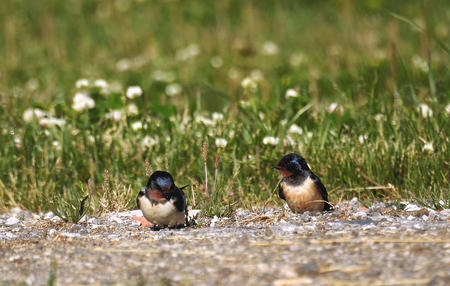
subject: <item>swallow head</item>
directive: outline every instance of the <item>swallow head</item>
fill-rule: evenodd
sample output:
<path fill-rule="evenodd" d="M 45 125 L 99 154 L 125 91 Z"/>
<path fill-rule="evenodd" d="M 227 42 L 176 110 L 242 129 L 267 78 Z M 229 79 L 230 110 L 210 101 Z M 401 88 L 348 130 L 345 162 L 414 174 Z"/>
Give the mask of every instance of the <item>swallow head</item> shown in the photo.
<path fill-rule="evenodd" d="M 149 188 L 154 190 L 158 190 L 164 192 L 170 191 L 175 186 L 173 178 L 170 173 L 163 171 L 155 171 L 150 177 L 147 183 L 146 188 Z"/>
<path fill-rule="evenodd" d="M 277 165 L 271 167 L 277 169 L 281 173 L 283 177 L 289 177 L 293 175 L 297 175 L 307 171 L 310 170 L 307 163 L 305 159 L 299 155 L 294 153 L 291 153 L 284 156 L 278 161 Z"/>

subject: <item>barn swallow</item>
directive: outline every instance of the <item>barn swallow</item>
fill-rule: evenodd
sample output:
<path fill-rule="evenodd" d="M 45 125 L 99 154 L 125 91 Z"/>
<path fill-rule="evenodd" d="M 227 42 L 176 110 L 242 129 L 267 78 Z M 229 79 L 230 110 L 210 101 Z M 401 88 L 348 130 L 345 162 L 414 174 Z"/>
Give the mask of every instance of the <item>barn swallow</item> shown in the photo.
<path fill-rule="evenodd" d="M 186 194 L 181 190 L 187 186 L 179 188 L 175 185 L 173 178 L 170 173 L 163 171 L 156 171 L 150 176 L 146 186 L 141 188 L 136 199 L 138 208 L 142 211 L 144 218 L 154 224 L 156 229 L 167 227 L 183 227 L 186 221 L 187 208 L 186 201 Z"/>
<path fill-rule="evenodd" d="M 281 199 L 285 200 L 290 208 L 293 212 L 316 211 L 327 211 L 332 210 L 331 205 L 327 203 L 328 201 L 328 195 L 326 189 L 320 180 L 310 169 L 305 159 L 294 153 L 284 155 L 273 168 L 277 169 L 283 177 L 279 185 L 279 195 Z"/>

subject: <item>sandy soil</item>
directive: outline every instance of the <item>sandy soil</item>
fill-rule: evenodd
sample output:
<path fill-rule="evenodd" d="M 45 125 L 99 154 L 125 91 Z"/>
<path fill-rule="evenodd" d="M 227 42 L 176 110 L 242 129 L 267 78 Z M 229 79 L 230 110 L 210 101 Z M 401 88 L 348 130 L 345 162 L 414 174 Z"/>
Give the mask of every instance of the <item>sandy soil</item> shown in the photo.
<path fill-rule="evenodd" d="M 367 209 L 361 208 L 356 200 L 337 205 L 336 212 L 321 214 L 313 213 L 297 214 L 278 208 L 267 208 L 253 212 L 239 210 L 230 218 L 213 218 L 197 217 L 197 226 L 176 230 L 153 231 L 148 228 L 140 228 L 138 223 L 130 218 L 141 213 L 137 211 L 105 214 L 97 217 L 86 217 L 78 224 L 65 223 L 50 213 L 38 215 L 30 212 L 14 209 L 9 213 L 0 215 L 0 281 L 7 285 L 24 283 L 30 285 L 41 285 L 55 283 L 59 285 L 100 284 L 139 285 L 369 285 L 450 285 L 450 210 L 435 211 L 405 203 L 400 209 L 388 203 L 378 203 Z"/>

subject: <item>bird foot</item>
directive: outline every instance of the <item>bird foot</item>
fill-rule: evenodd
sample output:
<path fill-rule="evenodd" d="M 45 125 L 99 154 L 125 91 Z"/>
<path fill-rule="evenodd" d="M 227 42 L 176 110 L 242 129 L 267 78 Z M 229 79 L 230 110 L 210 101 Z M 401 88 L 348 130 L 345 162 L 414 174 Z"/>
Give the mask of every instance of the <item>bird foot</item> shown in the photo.
<path fill-rule="evenodd" d="M 143 217 L 134 216 L 132 219 L 136 221 L 139 221 L 141 223 L 140 226 L 141 227 L 146 227 L 148 226 L 153 227 L 156 225 L 154 224 Z"/>

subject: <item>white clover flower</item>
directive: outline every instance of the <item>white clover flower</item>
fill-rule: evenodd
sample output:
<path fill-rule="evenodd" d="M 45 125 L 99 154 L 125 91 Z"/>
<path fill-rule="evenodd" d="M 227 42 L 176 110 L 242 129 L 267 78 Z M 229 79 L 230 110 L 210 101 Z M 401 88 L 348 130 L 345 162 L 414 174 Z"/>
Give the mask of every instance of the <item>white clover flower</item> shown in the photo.
<path fill-rule="evenodd" d="M 223 66 L 223 59 L 219 56 L 215 56 L 210 59 L 210 63 L 213 68 L 217 69 Z"/>
<path fill-rule="evenodd" d="M 270 136 L 268 136 L 263 138 L 263 144 L 268 145 L 278 145 L 279 141 L 279 138 Z"/>
<path fill-rule="evenodd" d="M 264 120 L 265 116 L 266 115 L 262 112 L 259 112 L 258 115 L 261 120 Z"/>
<path fill-rule="evenodd" d="M 433 144 L 432 142 L 425 142 L 422 150 L 425 152 L 430 152 L 430 153 L 434 151 Z"/>
<path fill-rule="evenodd" d="M 445 111 L 448 116 L 450 113 L 450 104 L 447 104 L 445 108 Z"/>
<path fill-rule="evenodd" d="M 90 87 L 89 86 L 89 80 L 84 78 L 80 79 L 78 79 L 75 84 L 75 87 L 79 89 L 84 88 Z"/>
<path fill-rule="evenodd" d="M 228 134 L 229 138 L 233 138 L 235 134 L 235 131 L 231 129 Z"/>
<path fill-rule="evenodd" d="M 249 107 L 251 105 L 249 101 L 247 100 L 240 100 L 239 103 L 241 106 L 245 108 L 245 107 Z"/>
<path fill-rule="evenodd" d="M 95 101 L 86 93 L 85 93 L 80 92 L 76 93 L 73 99 L 73 103 L 72 107 L 75 111 L 80 112 L 85 110 L 86 109 L 90 109 L 94 108 L 95 104 Z"/>
<path fill-rule="evenodd" d="M 43 127 L 48 127 L 61 126 L 65 124 L 65 120 L 64 119 L 60 119 L 51 117 L 49 118 L 43 118 L 39 119 L 39 125 Z"/>
<path fill-rule="evenodd" d="M 136 131 L 142 129 L 143 125 L 142 122 L 138 121 L 134 122 L 131 125 L 132 129 Z"/>
<path fill-rule="evenodd" d="M 313 134 L 312 132 L 307 132 L 307 136 L 308 138 L 312 138 Z"/>
<path fill-rule="evenodd" d="M 59 141 L 54 141 L 53 140 L 52 145 L 56 150 L 61 150 L 61 146 Z"/>
<path fill-rule="evenodd" d="M 419 104 L 417 108 L 418 112 L 422 115 L 421 116 L 425 118 L 430 117 L 433 115 L 433 112 L 431 108 L 426 104 Z"/>
<path fill-rule="evenodd" d="M 95 143 L 95 139 L 93 135 L 88 135 L 87 138 L 88 142 L 93 143 Z"/>
<path fill-rule="evenodd" d="M 109 86 L 108 82 L 106 80 L 102 79 L 98 79 L 94 81 L 94 86 L 98 88 L 103 92 L 106 92 Z"/>
<path fill-rule="evenodd" d="M 427 73 L 429 70 L 428 64 L 426 60 L 421 57 L 417 55 L 414 55 L 412 59 L 413 66 L 418 69 L 425 73 Z"/>
<path fill-rule="evenodd" d="M 283 142 L 284 147 L 285 146 L 295 146 L 296 144 L 296 142 L 291 136 L 287 135 Z"/>
<path fill-rule="evenodd" d="M 250 77 L 246 77 L 241 81 L 241 85 L 244 89 L 249 90 L 256 90 L 258 86 L 256 82 Z"/>
<path fill-rule="evenodd" d="M 170 96 L 174 96 L 180 94 L 182 92 L 182 88 L 180 84 L 176 83 L 172 83 L 172 84 L 167 85 L 165 89 L 166 94 Z"/>
<path fill-rule="evenodd" d="M 365 142 L 368 138 L 368 135 L 360 135 L 358 138 L 358 140 L 361 144 Z"/>
<path fill-rule="evenodd" d="M 141 87 L 139 86 L 130 86 L 129 88 L 128 86 L 126 93 L 126 97 L 130 99 L 135 99 L 133 98 L 140 97 L 143 93 L 143 91 Z"/>
<path fill-rule="evenodd" d="M 227 140 L 223 138 L 216 138 L 215 141 L 215 145 L 220 148 L 222 148 L 226 146 L 227 144 Z"/>
<path fill-rule="evenodd" d="M 111 119 L 116 122 L 120 121 L 122 117 L 122 111 L 120 110 L 112 110 L 106 114 L 106 118 L 109 119 Z"/>
<path fill-rule="evenodd" d="M 73 136 L 77 136 L 80 132 L 80 130 L 75 128 L 71 130 L 71 135 Z"/>
<path fill-rule="evenodd" d="M 30 108 L 24 111 L 23 117 L 24 121 L 29 123 L 29 122 L 33 121 L 34 118 L 39 119 L 49 115 L 48 114 L 48 113 L 40 109 L 36 108 Z"/>
<path fill-rule="evenodd" d="M 126 112 L 129 114 L 133 115 L 137 115 L 139 113 L 138 110 L 137 106 L 133 103 L 129 103 L 131 104 L 127 105 Z"/>
<path fill-rule="evenodd" d="M 14 142 L 16 146 L 16 147 L 20 147 L 21 145 L 21 141 L 22 143 L 21 138 L 17 137 L 14 137 Z"/>
<path fill-rule="evenodd" d="M 374 117 L 375 121 L 379 122 L 384 120 L 384 115 L 382 114 L 376 114 Z"/>
<path fill-rule="evenodd" d="M 300 52 L 298 52 L 293 54 L 292 54 L 289 59 L 290 66 L 297 67 L 304 63 L 306 58 L 304 54 Z"/>
<path fill-rule="evenodd" d="M 36 78 L 33 78 L 29 79 L 26 83 L 26 88 L 31 91 L 34 91 L 38 89 L 39 87 L 39 82 Z"/>
<path fill-rule="evenodd" d="M 334 102 L 330 104 L 328 108 L 329 112 L 331 113 L 335 111 L 338 107 L 338 103 Z"/>
<path fill-rule="evenodd" d="M 227 74 L 229 79 L 233 80 L 234 81 L 238 81 L 241 76 L 240 72 L 237 68 L 231 67 L 233 68 L 230 68 Z"/>
<path fill-rule="evenodd" d="M 157 144 L 158 142 L 158 140 L 149 136 L 145 136 L 142 141 L 142 145 L 143 145 L 148 148 L 153 146 Z"/>
<path fill-rule="evenodd" d="M 296 91 L 298 90 L 292 89 L 288 89 L 285 94 L 286 99 L 287 98 L 291 98 L 289 97 L 295 98 L 299 96 L 298 92 Z"/>
<path fill-rule="evenodd" d="M 156 70 L 152 73 L 152 77 L 155 81 L 166 82 L 171 82 L 175 80 L 176 78 L 174 73 L 169 71 L 168 72 L 160 70 Z"/>
<path fill-rule="evenodd" d="M 279 50 L 278 46 L 273 42 L 269 41 L 268 41 L 264 43 L 263 44 L 262 49 L 262 53 L 265 55 L 270 56 L 278 54 Z"/>
<path fill-rule="evenodd" d="M 200 47 L 196 44 L 191 44 L 185 48 L 181 49 L 177 51 L 176 56 L 177 60 L 184 61 L 185 61 L 191 58 L 195 57 L 200 54 Z"/>
<path fill-rule="evenodd" d="M 200 114 L 196 114 L 195 117 L 195 122 L 200 123 L 202 123 L 208 126 L 213 126 L 215 125 L 215 121 L 212 120 Z"/>
<path fill-rule="evenodd" d="M 125 59 L 120 59 L 116 64 L 116 69 L 119 71 L 125 71 L 131 68 L 131 61 L 129 59 L 123 58 Z"/>
<path fill-rule="evenodd" d="M 223 119 L 224 117 L 222 113 L 214 112 L 212 114 L 212 118 L 214 121 L 218 121 Z"/>
<path fill-rule="evenodd" d="M 292 124 L 289 128 L 288 133 L 297 134 L 301 135 L 303 132 L 302 128 L 295 124 Z"/>
<path fill-rule="evenodd" d="M 264 78 L 264 76 L 262 72 L 258 69 L 255 69 L 250 72 L 250 78 L 257 82 L 261 82 Z"/>

